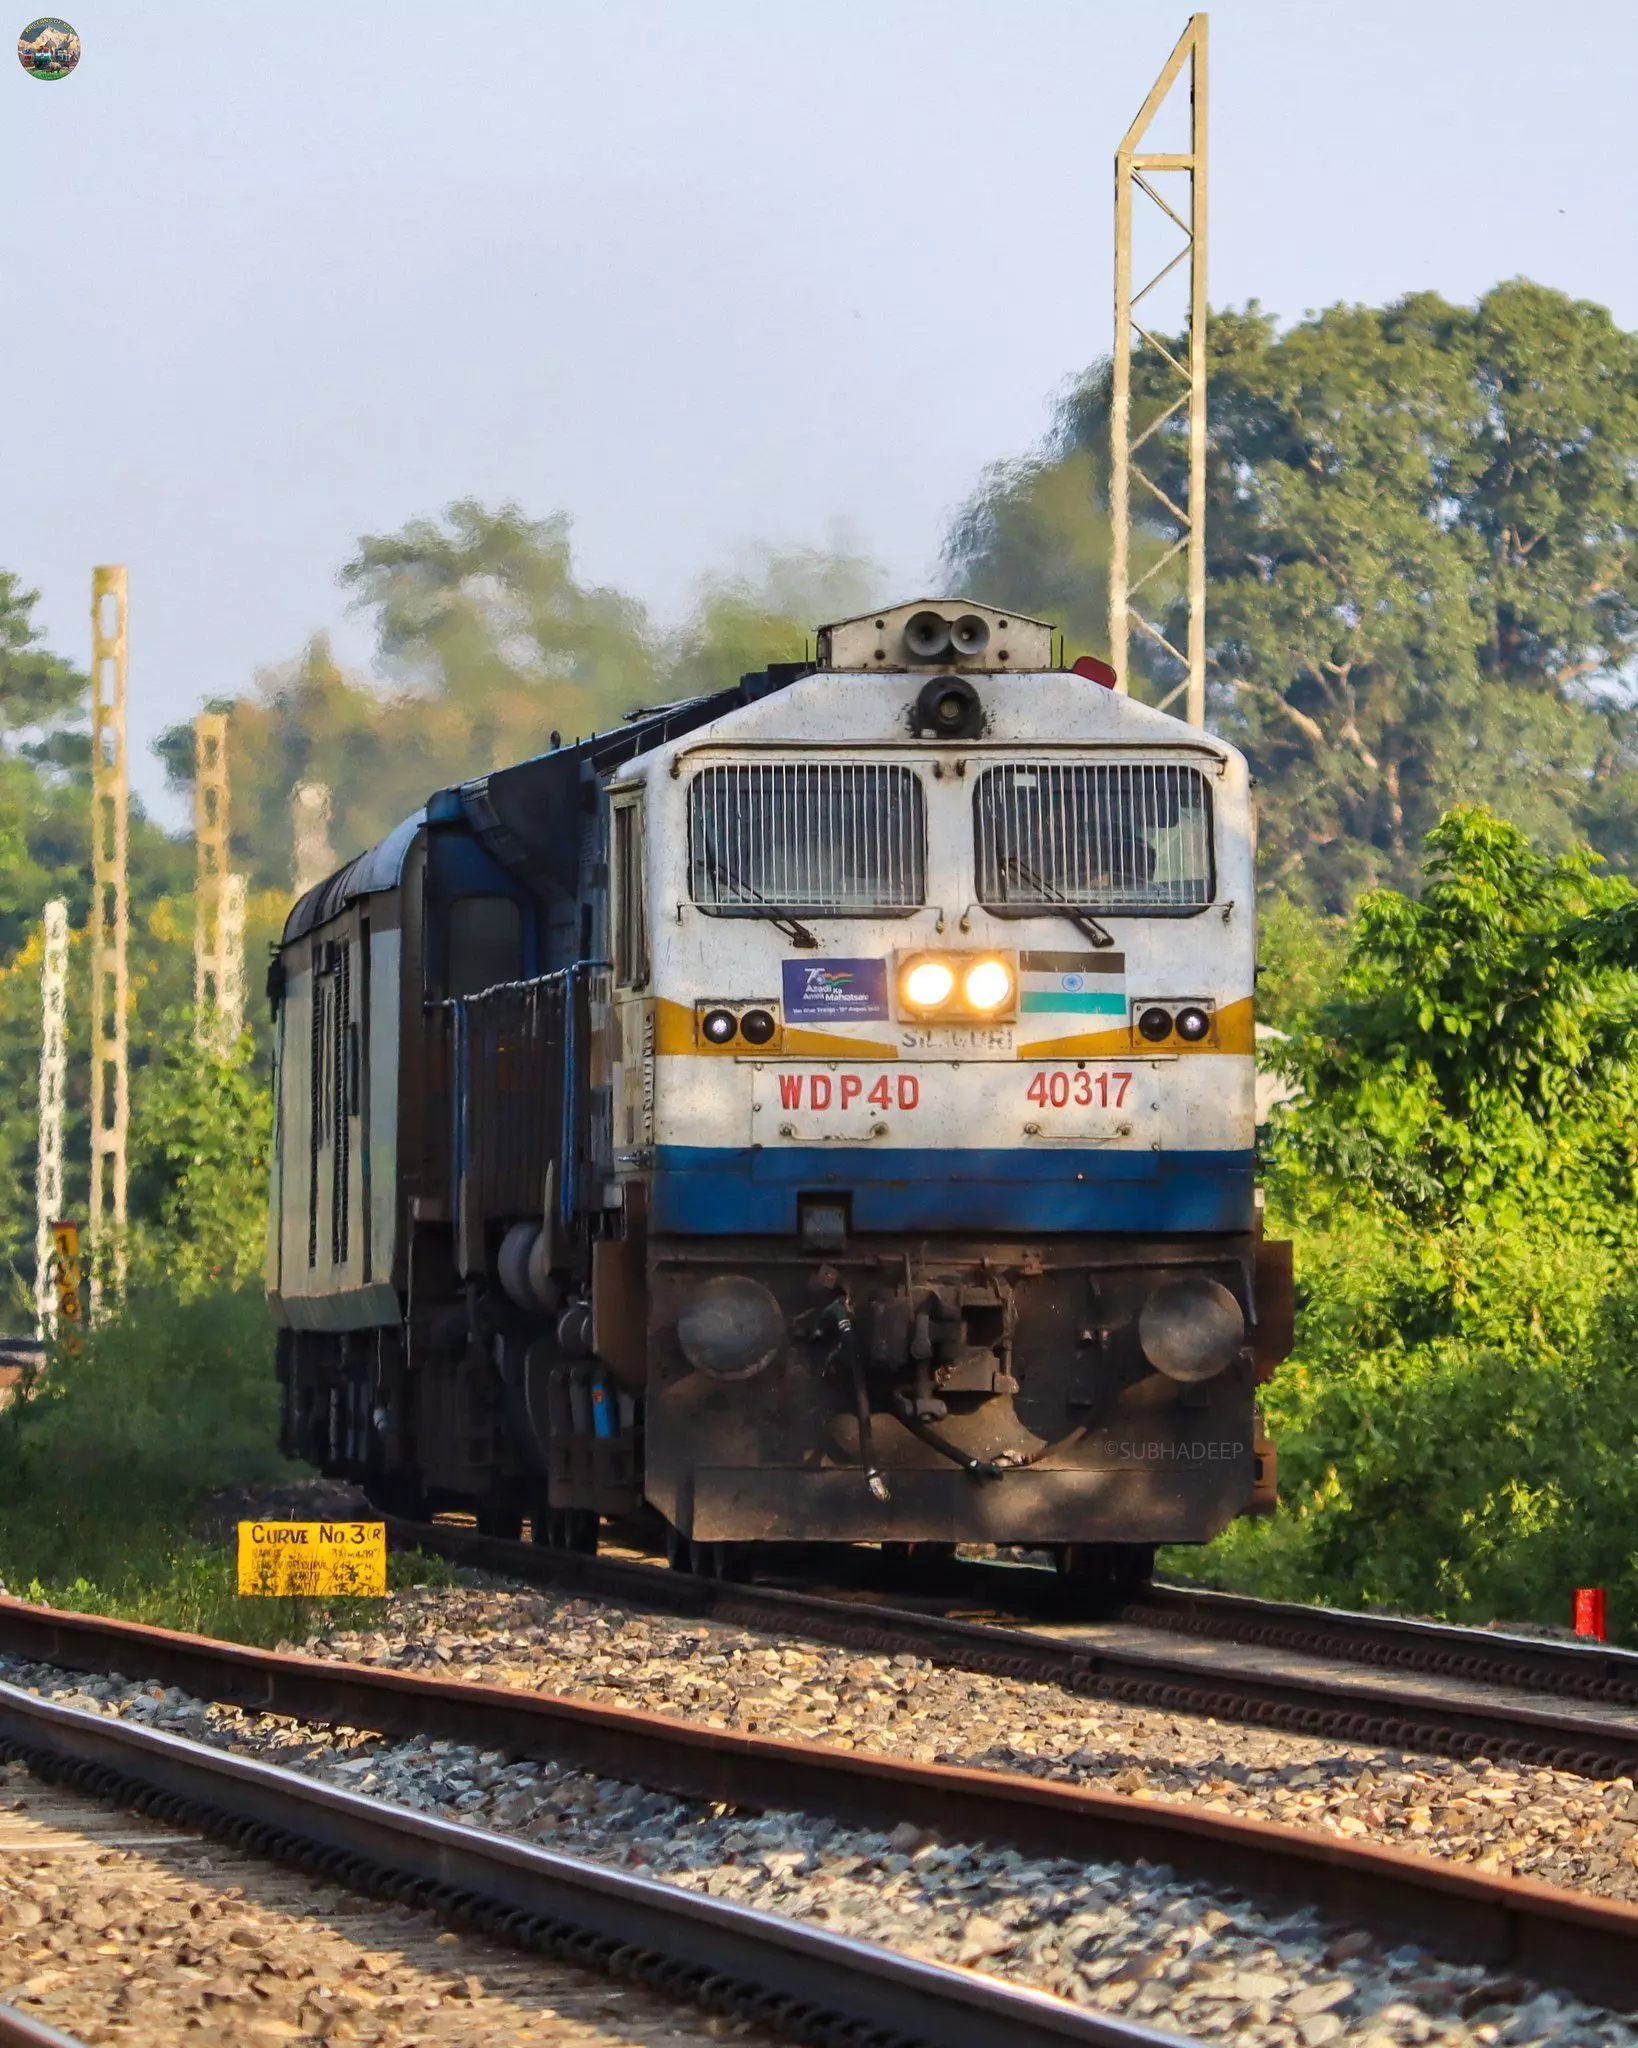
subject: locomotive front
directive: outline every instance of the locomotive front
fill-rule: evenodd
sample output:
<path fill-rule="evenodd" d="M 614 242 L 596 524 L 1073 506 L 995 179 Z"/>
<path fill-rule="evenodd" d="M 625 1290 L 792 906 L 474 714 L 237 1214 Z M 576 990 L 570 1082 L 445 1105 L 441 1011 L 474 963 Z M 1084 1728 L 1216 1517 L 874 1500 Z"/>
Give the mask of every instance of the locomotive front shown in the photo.
<path fill-rule="evenodd" d="M 979 1542 L 1054 1547 L 1065 1562 L 1116 1581 L 1141 1578 L 1157 1542 L 1197 1542 L 1273 1500 L 1273 1451 L 1261 1438 L 1254 1389 L 1290 1346 L 1289 1248 L 1262 1241 L 1254 1165 L 1253 834 L 1247 768 L 1234 748 L 1107 688 L 1093 664 L 1056 668 L 1048 626 L 964 601 L 891 608 L 821 630 L 816 666 L 713 725 L 636 756 L 607 779 L 610 1163 L 625 1224 L 618 1304 L 604 1288 L 598 1351 L 641 1409 L 642 1493 L 685 1545 L 830 1541 Z"/>

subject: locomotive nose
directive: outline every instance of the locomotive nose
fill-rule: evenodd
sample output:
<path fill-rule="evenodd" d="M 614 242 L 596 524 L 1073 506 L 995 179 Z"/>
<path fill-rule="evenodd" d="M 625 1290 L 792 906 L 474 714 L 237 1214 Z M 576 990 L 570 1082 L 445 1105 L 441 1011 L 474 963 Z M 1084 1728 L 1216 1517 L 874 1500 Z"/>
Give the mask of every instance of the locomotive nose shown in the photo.
<path fill-rule="evenodd" d="M 1190 1276 L 1166 1281 L 1148 1296 L 1138 1318 L 1138 1336 L 1143 1355 L 1156 1370 L 1179 1383 L 1194 1384 L 1218 1375 L 1231 1364 L 1246 1340 L 1245 1318 L 1233 1294 L 1222 1284 L 1204 1276 Z"/>

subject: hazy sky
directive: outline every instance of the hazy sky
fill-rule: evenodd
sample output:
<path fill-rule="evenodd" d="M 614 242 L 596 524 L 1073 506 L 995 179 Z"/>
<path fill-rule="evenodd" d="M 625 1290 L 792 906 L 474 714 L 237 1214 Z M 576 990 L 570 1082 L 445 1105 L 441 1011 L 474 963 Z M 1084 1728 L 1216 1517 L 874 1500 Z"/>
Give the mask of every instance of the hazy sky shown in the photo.
<path fill-rule="evenodd" d="M 0 71 L 5 426 L 0 562 L 39 586 L 53 644 L 85 660 L 91 564 L 131 566 L 133 763 L 141 789 L 160 790 L 151 735 L 330 626 L 349 659 L 371 651 L 334 578 L 355 539 L 468 495 L 572 513 L 582 570 L 679 615 L 697 577 L 758 545 L 822 541 L 840 520 L 910 596 L 932 575 L 947 520 L 985 463 L 1034 442 L 1063 379 L 1110 345 L 1111 156 L 1188 10 L 1090 0 L 345 0 L 319 6 L 67 3 L 85 51 L 77 73 L 55 85 Z M 1218 0 L 1212 32 L 1211 299 L 1258 299 L 1288 318 L 1344 297 L 1375 302 L 1423 286 L 1463 299 L 1518 273 L 1600 300 L 1638 327 L 1638 178 L 1630 134 L 1638 19 L 1630 5 L 1374 0 L 1369 7 Z"/>

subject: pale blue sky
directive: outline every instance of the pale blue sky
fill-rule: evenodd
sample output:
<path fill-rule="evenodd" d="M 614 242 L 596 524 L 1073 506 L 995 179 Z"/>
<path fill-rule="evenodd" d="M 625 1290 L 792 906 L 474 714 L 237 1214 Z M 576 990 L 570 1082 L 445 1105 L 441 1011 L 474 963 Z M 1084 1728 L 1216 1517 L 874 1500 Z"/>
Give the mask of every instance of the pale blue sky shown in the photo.
<path fill-rule="evenodd" d="M 1188 10 L 1096 0 L 442 0 L 337 0 L 325 6 L 70 3 L 85 51 L 77 74 L 56 86 L 0 71 L 5 393 L 0 561 L 40 586 L 53 642 L 84 659 L 91 564 L 131 565 L 133 762 L 140 788 L 158 792 L 151 735 L 330 626 L 348 657 L 368 659 L 369 639 L 334 582 L 353 540 L 468 494 L 572 513 L 582 568 L 677 616 L 698 576 L 760 544 L 820 542 L 840 519 L 912 595 L 934 569 L 947 519 L 985 463 L 1031 444 L 1064 377 L 1109 346 L 1111 154 Z M 1638 80 L 1638 13 L 1597 0 L 1554 6 L 1375 0 L 1368 7 L 1225 0 L 1212 7 L 1212 300 L 1257 298 L 1287 318 L 1342 297 L 1375 301 L 1423 286 L 1462 298 L 1521 272 L 1604 303 L 1638 326 L 1632 93 Z"/>

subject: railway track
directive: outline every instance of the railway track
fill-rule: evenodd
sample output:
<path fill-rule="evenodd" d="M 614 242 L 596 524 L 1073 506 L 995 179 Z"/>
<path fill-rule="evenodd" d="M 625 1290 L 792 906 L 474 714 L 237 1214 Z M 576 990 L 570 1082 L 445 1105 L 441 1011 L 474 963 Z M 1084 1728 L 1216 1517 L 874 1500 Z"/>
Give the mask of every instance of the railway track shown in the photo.
<path fill-rule="evenodd" d="M 82 2048 L 82 2044 L 73 2037 L 8 2005 L 0 2004 L 0 2048 Z"/>
<path fill-rule="evenodd" d="M 544 1759 L 692 1799 L 761 1811 L 799 1810 L 854 1827 L 906 1821 L 942 1839 L 1006 1844 L 1027 1856 L 1168 1866 L 1182 1878 L 1432 1947 L 1449 1959 L 1514 1971 L 1620 2010 L 1638 2006 L 1638 1909 L 1304 1829 L 1003 1773 L 923 1763 L 717 1729 L 634 1710 L 241 1646 L 0 1599 L 0 1650 L 70 1671 L 114 1672 L 292 1721 L 444 1739 L 515 1757 Z M 430 1900 L 469 1900 L 480 1924 L 574 1928 L 570 1960 L 632 1947 L 676 1959 L 678 1936 L 661 1928 L 662 1901 L 678 1897 L 707 1918 L 687 1921 L 683 1949 L 701 1968 L 773 1997 L 816 2002 L 815 1953 L 781 1948 L 778 1968 L 745 1949 L 746 1930 L 710 1919 L 716 1901 L 360 1799 L 294 1774 L 116 1720 L 52 1704 L 0 1686 L 0 1739 L 38 1768 L 74 1771 L 91 1783 L 215 1816 L 211 1824 L 299 1858 L 338 1858 L 349 1882 L 422 1887 Z M 861 2005 L 913 2039 L 990 2041 L 977 2020 L 925 2033 L 927 1983 L 869 1979 Z M 1081 2009 L 1051 2010 L 1005 2015 L 1012 2040 L 1133 2040 L 1131 2035 L 1063 2033 Z M 854 1969 L 844 1951 L 827 1968 Z"/>
<path fill-rule="evenodd" d="M 917 1654 L 933 1662 L 1002 1677 L 1041 1681 L 1133 1705 L 1239 1720 L 1282 1731 L 1415 1752 L 1504 1759 L 1606 1779 L 1638 1775 L 1637 1655 L 1423 1623 L 1336 1613 L 1167 1588 L 1104 1623 L 1072 1618 L 1065 1592 L 1044 1572 L 974 1564 L 953 1574 L 954 1593 L 930 1598 L 863 1584 L 821 1594 L 784 1585 L 706 1580 L 633 1559 L 578 1555 L 477 1534 L 454 1525 L 389 1523 L 391 1539 L 469 1566 L 647 1610 L 809 1638 L 861 1651 Z"/>
<path fill-rule="evenodd" d="M 134 1723 L 71 1708 L 0 1683 L 0 1761 L 21 1760 L 35 1776 L 220 1840 L 365 1895 L 432 1912 L 447 1923 L 730 2016 L 784 2037 L 842 2048 L 1163 2048 L 1173 2037 L 974 1972 L 948 1968 L 820 1928 L 329 1786 L 305 1775 Z M 25 2017 L 17 2037 L 22 2048 L 35 2048 L 41 2037 Z"/>

